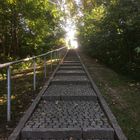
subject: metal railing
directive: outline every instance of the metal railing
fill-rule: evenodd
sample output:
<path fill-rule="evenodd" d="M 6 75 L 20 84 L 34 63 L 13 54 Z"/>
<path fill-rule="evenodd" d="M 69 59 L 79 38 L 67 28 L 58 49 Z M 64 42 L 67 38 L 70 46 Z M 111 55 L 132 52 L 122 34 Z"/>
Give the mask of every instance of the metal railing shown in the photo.
<path fill-rule="evenodd" d="M 58 62 L 60 62 L 62 58 L 63 58 L 67 51 L 67 47 L 63 47 L 52 51 L 50 51 L 46 53 L 39 55 L 27 58 L 15 61 L 2 64 L 0 64 L 0 69 L 6 68 L 7 70 L 7 75 L 6 73 L 7 81 L 7 121 L 11 121 L 11 70 L 12 70 L 11 66 L 16 64 L 25 62 L 33 60 L 33 88 L 35 92 L 36 89 L 36 59 L 39 58 L 44 57 L 44 77 L 46 80 L 46 75 L 47 75 L 46 71 L 47 63 L 46 65 L 47 60 L 47 56 L 50 55 L 51 66 L 51 70 L 52 72 L 53 62 L 53 55 L 55 55 L 55 59 L 56 58 Z"/>

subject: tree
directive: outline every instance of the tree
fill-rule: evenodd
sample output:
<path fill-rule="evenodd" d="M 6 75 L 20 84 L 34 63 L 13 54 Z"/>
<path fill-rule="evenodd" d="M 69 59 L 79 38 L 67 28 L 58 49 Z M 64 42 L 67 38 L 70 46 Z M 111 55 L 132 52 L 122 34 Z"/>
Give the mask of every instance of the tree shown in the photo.
<path fill-rule="evenodd" d="M 61 11 L 58 10 L 56 5 L 52 4 L 47 0 L 23 0 L 25 1 L 17 0 L 1 0 L 0 5 L 0 18 L 2 19 L 0 23 L 1 28 L 0 37 L 0 42 L 1 46 L 0 49 L 0 58 L 4 58 L 4 60 L 1 59 L 1 62 L 8 61 L 12 58 L 16 58 L 16 60 L 19 56 L 20 58 L 25 57 L 28 55 L 38 54 L 48 50 L 49 49 L 57 43 L 63 36 L 63 30 L 59 28 L 61 26 L 59 25 L 61 14 L 62 16 Z"/>
<path fill-rule="evenodd" d="M 139 13 L 140 11 L 139 6 L 140 8 L 140 2 L 135 0 L 122 0 L 124 1 L 118 0 L 103 0 L 105 1 L 99 0 L 101 1 L 95 0 L 87 0 L 89 1 L 84 1 L 83 6 L 83 16 L 81 20 L 83 24 L 79 24 L 79 39 L 85 51 L 88 51 L 92 56 L 96 57 L 102 61 L 116 70 L 117 70 L 133 75 L 137 78 L 139 77 L 138 74 L 140 70 L 140 55 L 138 49 L 139 51 L 140 41 L 139 42 L 140 35 L 140 20 L 139 22 L 140 17 Z"/>

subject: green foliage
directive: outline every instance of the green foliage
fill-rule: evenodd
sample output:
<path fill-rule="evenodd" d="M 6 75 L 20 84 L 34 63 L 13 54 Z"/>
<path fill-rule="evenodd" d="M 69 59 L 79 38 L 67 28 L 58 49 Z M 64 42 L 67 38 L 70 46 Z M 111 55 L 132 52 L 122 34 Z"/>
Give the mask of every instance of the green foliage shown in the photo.
<path fill-rule="evenodd" d="M 52 4 L 47 0 L 23 0 L 25 1 L 17 0 L 1 0 L 0 3 L 0 30 L 0 58 L 2 58 L 0 61 L 3 62 L 7 61 L 10 57 L 18 59 L 16 58 L 20 57 L 21 58 L 29 55 L 33 55 L 37 54 L 42 53 L 50 49 L 59 42 L 59 40 L 63 37 L 63 33 L 62 29 L 59 28 L 60 25 L 59 25 L 61 14 L 56 5 Z"/>
<path fill-rule="evenodd" d="M 99 0 L 101 1 L 95 0 L 89 1 L 83 6 L 85 6 L 83 11 L 84 15 L 82 18 L 82 24 L 79 24 L 79 33 L 80 31 L 79 38 L 80 42 L 84 49 L 92 55 L 113 68 L 126 74 L 129 74 L 135 76 L 135 78 L 139 78 L 140 80 L 140 53 L 139 49 L 140 43 L 139 37 L 140 39 L 140 7 L 140 2 L 135 0 L 103 0 L 105 1 Z"/>

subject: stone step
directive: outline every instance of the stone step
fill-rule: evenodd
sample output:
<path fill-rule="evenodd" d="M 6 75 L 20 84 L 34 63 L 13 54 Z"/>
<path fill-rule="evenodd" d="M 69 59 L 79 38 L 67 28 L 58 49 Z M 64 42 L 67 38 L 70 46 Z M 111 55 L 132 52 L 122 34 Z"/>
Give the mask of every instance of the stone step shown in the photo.
<path fill-rule="evenodd" d="M 65 59 L 65 61 L 80 61 L 77 59 Z"/>
<path fill-rule="evenodd" d="M 77 83 L 82 84 L 86 84 L 90 83 L 89 78 L 88 80 L 87 76 L 62 76 L 58 75 L 57 77 L 57 75 L 52 79 L 51 83 L 54 84 L 65 84 L 63 85 L 68 84 L 79 84 Z"/>
<path fill-rule="evenodd" d="M 64 59 L 75 59 L 79 60 L 80 59 L 76 56 L 68 56 Z"/>
<path fill-rule="evenodd" d="M 20 139 L 23 140 L 113 140 L 111 139 L 93 139 L 95 138 L 90 139 L 86 138 L 88 139 L 84 139 L 82 138 L 80 139 L 72 137 L 68 137 L 64 139 L 60 138 L 62 139 L 57 138 L 53 139 L 45 139 L 47 138 L 41 139 L 35 139 L 37 138 L 31 139 Z"/>
<path fill-rule="evenodd" d="M 58 70 L 56 73 L 56 75 L 63 75 L 61 76 L 65 75 L 72 76 L 72 75 L 76 75 L 79 76 L 77 75 L 81 76 L 86 75 L 85 71 L 81 70 Z"/>
<path fill-rule="evenodd" d="M 74 100 L 72 101 L 79 100 L 88 100 L 97 101 L 97 97 L 95 92 L 94 91 L 91 87 L 91 86 L 87 84 L 88 85 L 76 85 L 72 84 L 68 85 L 53 85 L 55 84 L 49 86 L 49 87 L 42 97 L 44 99 L 48 101 L 61 100 L 69 101 Z"/>
<path fill-rule="evenodd" d="M 100 106 L 97 102 L 89 101 L 51 101 L 41 100 L 38 106 L 33 113 L 27 122 L 22 130 L 21 135 L 22 139 L 35 139 L 33 138 L 40 139 L 57 139 L 61 138 L 64 139 L 72 137 L 78 139 L 87 139 L 91 138 L 96 139 L 105 139 L 114 140 L 114 131 L 110 125 L 107 118 L 106 117 Z"/>
<path fill-rule="evenodd" d="M 63 138 L 59 139 L 60 138 L 52 139 L 45 139 L 47 138 L 41 139 L 35 139 L 37 138 L 31 139 L 24 139 L 24 138 L 20 140 L 114 140 L 112 139 L 96 139 L 92 138 L 90 139 L 86 138 L 88 139 L 82 139 L 84 138 L 78 139 L 77 137 L 77 139 L 73 137 L 68 137 L 64 139 Z"/>
<path fill-rule="evenodd" d="M 80 63 L 80 61 L 65 61 L 64 59 L 63 63 Z"/>
<path fill-rule="evenodd" d="M 35 138 L 36 140 L 45 139 L 45 140 L 48 139 L 61 139 L 69 137 L 80 138 L 82 135 L 81 129 L 79 128 L 80 129 L 76 128 L 78 129 L 63 128 L 65 129 L 61 128 L 43 128 L 45 129 L 41 128 L 31 128 L 33 129 L 28 128 L 24 128 L 22 132 L 22 137 L 25 138 L 29 139 L 33 139 Z"/>
<path fill-rule="evenodd" d="M 61 66 L 81 66 L 81 63 L 62 63 Z"/>
<path fill-rule="evenodd" d="M 66 56 L 65 61 L 78 61 L 80 60 L 76 57 L 67 57 Z"/>
<path fill-rule="evenodd" d="M 59 69 L 64 70 L 82 70 L 84 68 L 81 66 L 60 66 Z"/>

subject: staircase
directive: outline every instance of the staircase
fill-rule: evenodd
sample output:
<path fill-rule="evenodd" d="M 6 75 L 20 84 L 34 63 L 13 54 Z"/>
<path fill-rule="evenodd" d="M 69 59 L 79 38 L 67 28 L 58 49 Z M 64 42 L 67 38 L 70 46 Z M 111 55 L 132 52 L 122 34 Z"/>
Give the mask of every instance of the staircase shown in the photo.
<path fill-rule="evenodd" d="M 95 92 L 91 85 L 90 81 L 79 59 L 77 54 L 75 50 L 70 50 L 66 56 L 56 72 L 54 77 L 51 81 L 48 87 L 42 96 L 40 101 L 28 120 L 25 124 L 21 132 L 20 140 L 25 140 L 80 140 L 114 140 L 114 130 L 111 126 L 105 113 L 100 105 L 99 101 Z"/>

